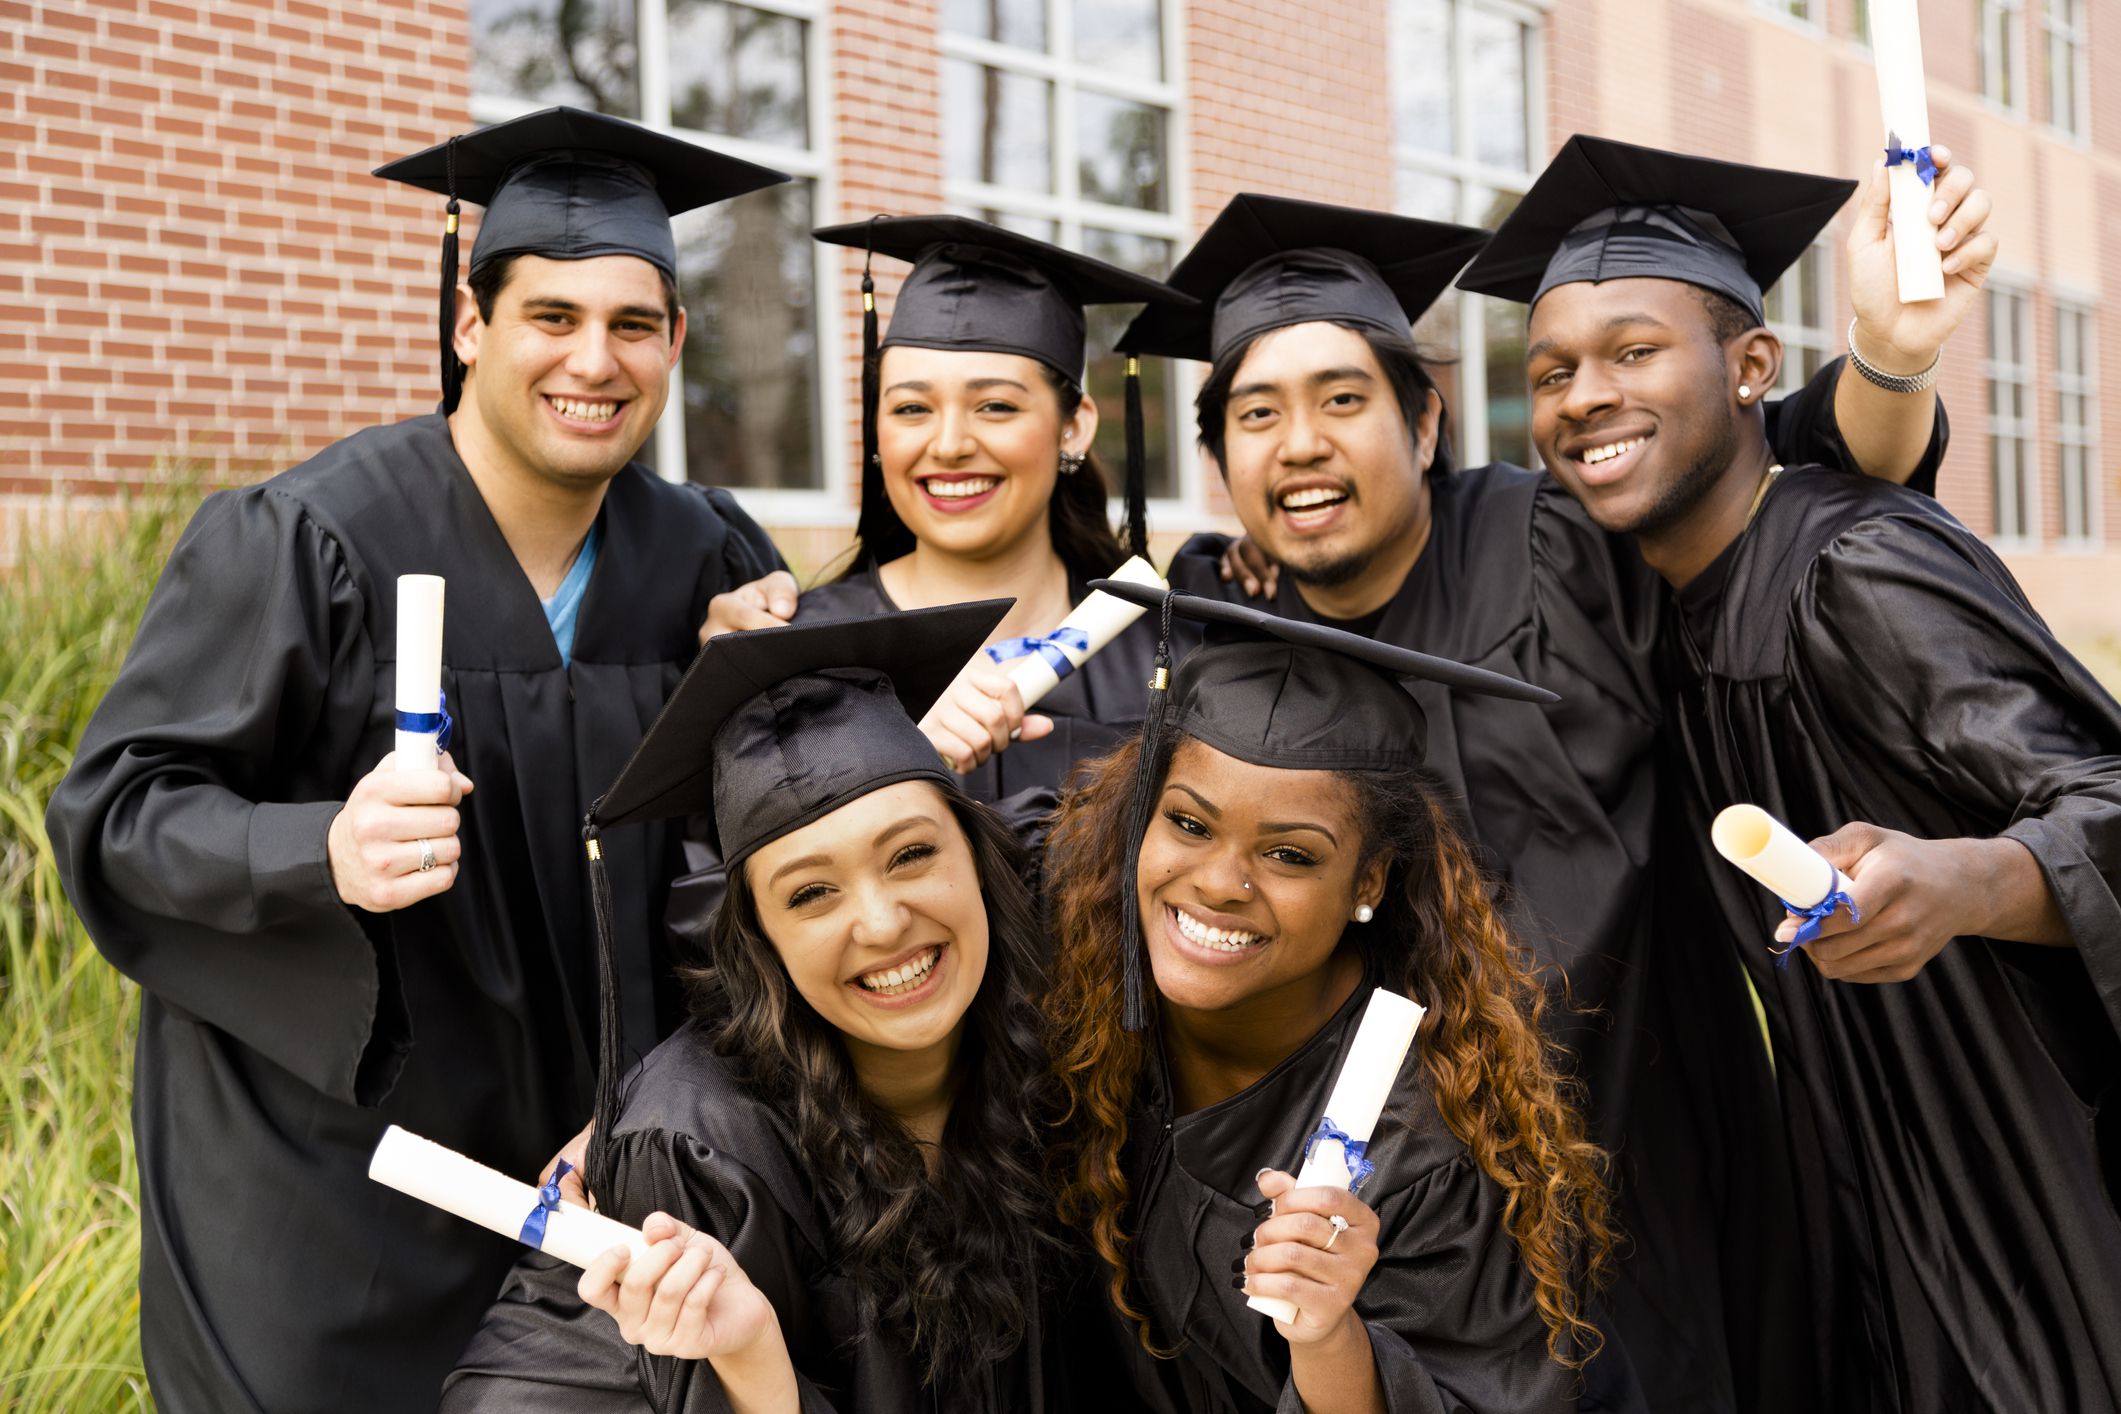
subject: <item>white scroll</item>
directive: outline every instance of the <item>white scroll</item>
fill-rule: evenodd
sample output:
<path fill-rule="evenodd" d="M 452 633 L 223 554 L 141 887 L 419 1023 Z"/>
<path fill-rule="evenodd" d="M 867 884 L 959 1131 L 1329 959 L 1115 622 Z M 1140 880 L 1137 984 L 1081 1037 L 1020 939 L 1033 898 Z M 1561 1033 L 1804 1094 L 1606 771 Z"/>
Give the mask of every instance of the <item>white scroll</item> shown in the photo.
<path fill-rule="evenodd" d="M 1019 690 L 1027 711 L 1056 687 L 1064 676 L 1051 661 L 1056 656 L 1064 658 L 1072 672 L 1108 645 L 1146 612 L 1143 607 L 1097 590 L 1074 608 L 1054 632 L 1039 639 L 1017 639 L 985 649 L 988 658 L 1002 663 Z M 1107 577 L 1148 586 L 1162 593 L 1167 587 L 1166 581 L 1143 559 L 1134 555 Z"/>
<path fill-rule="evenodd" d="M 1322 1123 L 1346 1134 L 1349 1142 L 1367 1146 L 1411 1048 L 1426 1009 L 1401 995 L 1379 987 L 1371 995 L 1353 1042 L 1331 1090 Z M 1345 1145 L 1337 1138 L 1322 1137 L 1315 1130 L 1295 1176 L 1296 1187 L 1355 1187 L 1355 1177 Z M 1274 1297 L 1250 1296 L 1248 1306 L 1283 1322 L 1295 1320 L 1294 1305 Z"/>
<path fill-rule="evenodd" d="M 1851 886 L 1843 874 L 1779 821 L 1757 806 L 1742 804 L 1725 808 L 1711 824 L 1712 843 L 1724 857 L 1791 906 L 1801 910 L 1816 907 L 1837 891 L 1846 893 Z"/>
<path fill-rule="evenodd" d="M 511 1239 L 524 1240 L 525 1225 L 534 1211 L 544 1211 L 542 1241 L 531 1244 L 577 1267 L 587 1267 L 602 1253 L 624 1244 L 638 1257 L 649 1247 L 643 1233 L 564 1199 L 548 1208 L 537 1189 L 394 1125 L 387 1128 L 372 1157 L 369 1178 Z"/>
<path fill-rule="evenodd" d="M 1925 167 L 1931 142 L 1917 0 L 1872 0 L 1869 11 L 1870 33 L 1888 150 L 1918 155 Z M 1912 159 L 1888 165 L 1892 226 L 1899 297 L 1903 304 L 1940 299 L 1944 293 L 1941 255 L 1936 245 L 1936 229 L 1927 215 L 1936 193 Z"/>
<path fill-rule="evenodd" d="M 445 579 L 431 575 L 400 575 L 397 582 L 397 625 L 395 707 L 401 721 L 395 737 L 395 761 L 397 770 L 437 770 L 439 749 L 437 742 L 442 714 L 441 683 Z M 403 724 L 407 716 L 435 722 L 433 730 L 407 730 Z"/>

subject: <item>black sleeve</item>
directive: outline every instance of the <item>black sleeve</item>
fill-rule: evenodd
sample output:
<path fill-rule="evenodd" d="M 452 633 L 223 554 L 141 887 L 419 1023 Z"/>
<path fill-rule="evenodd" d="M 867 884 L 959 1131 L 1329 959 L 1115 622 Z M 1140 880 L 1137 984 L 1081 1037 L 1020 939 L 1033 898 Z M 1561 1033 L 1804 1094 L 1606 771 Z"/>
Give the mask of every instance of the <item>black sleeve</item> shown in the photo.
<path fill-rule="evenodd" d="M 1846 360 L 1845 356 L 1829 361 L 1796 394 L 1763 403 L 1768 437 L 1776 460 L 1785 466 L 1816 465 L 1859 473 L 1838 426 L 1835 408 L 1835 391 Z M 1949 424 L 1940 395 L 1930 442 L 1920 462 L 1906 483 L 1909 488 L 1934 497 L 1938 472 L 1949 444 Z"/>
<path fill-rule="evenodd" d="M 85 733 L 76 762 L 50 803 L 46 822 L 69 894 L 103 955 L 158 998 L 223 1031 L 337 1101 L 374 1105 L 393 1084 L 411 1041 L 384 928 L 373 939 L 338 896 L 330 874 L 326 837 L 350 782 L 376 765 L 350 755 L 375 701 L 376 668 L 365 628 L 363 601 L 338 544 L 283 494 L 257 489 L 214 496 L 198 511 L 161 575 L 128 658 Z M 297 790 L 295 779 L 332 781 L 328 790 Z"/>
<path fill-rule="evenodd" d="M 729 528 L 723 546 L 724 588 L 734 588 L 777 570 L 787 570 L 787 564 L 765 530 L 745 511 L 731 492 L 721 488 L 702 488 L 709 502 Z"/>

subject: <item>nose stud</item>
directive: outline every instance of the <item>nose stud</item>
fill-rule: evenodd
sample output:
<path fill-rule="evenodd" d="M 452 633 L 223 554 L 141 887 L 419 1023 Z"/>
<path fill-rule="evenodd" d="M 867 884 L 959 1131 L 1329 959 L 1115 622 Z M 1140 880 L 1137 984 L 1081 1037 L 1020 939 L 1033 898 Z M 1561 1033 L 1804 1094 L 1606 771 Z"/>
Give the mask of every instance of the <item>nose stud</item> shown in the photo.
<path fill-rule="evenodd" d="M 1251 881 L 1247 878 L 1242 880 L 1242 886 L 1243 890 L 1248 892 L 1252 890 L 1253 886 Z"/>

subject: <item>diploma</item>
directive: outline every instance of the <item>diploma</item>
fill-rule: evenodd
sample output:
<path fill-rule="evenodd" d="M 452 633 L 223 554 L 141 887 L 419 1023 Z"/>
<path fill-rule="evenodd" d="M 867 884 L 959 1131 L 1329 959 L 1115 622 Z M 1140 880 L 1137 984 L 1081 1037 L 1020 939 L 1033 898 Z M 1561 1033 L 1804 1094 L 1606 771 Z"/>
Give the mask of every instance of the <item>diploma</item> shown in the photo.
<path fill-rule="evenodd" d="M 1711 824 L 1712 843 L 1724 857 L 1776 895 L 1790 912 L 1803 918 L 1792 948 L 1782 953 L 1778 966 L 1786 965 L 1789 953 L 1817 938 L 1822 921 L 1839 908 L 1846 907 L 1852 921 L 1860 921 L 1860 913 L 1849 893 L 1850 884 L 1844 874 L 1779 821 L 1757 806 L 1742 803 L 1722 810 Z"/>
<path fill-rule="evenodd" d="M 1005 665 L 1028 710 L 1144 614 L 1145 608 L 1097 590 L 1079 604 L 1055 631 L 1042 637 L 1019 637 L 989 646 L 983 651 L 992 661 Z M 1107 577 L 1166 590 L 1166 581 L 1144 560 L 1137 556 L 1130 558 Z"/>
<path fill-rule="evenodd" d="M 585 1267 L 614 1246 L 627 1245 L 637 1257 L 648 1249 L 646 1239 L 638 1230 L 558 1197 L 557 1179 L 540 1190 L 394 1125 L 385 1130 L 368 1168 L 371 1179 L 500 1234 L 552 1254 L 577 1267 Z"/>
<path fill-rule="evenodd" d="M 397 631 L 395 701 L 396 716 L 395 759 L 398 770 L 433 770 L 438 767 L 439 740 L 447 720 L 442 704 L 441 677 L 445 579 L 431 575 L 400 575 L 397 582 Z"/>
<path fill-rule="evenodd" d="M 1934 199 L 1931 142 L 1922 57 L 1917 0 L 1872 0 L 1868 17 L 1883 121 L 1887 134 L 1886 160 L 1890 190 L 1890 216 L 1894 245 L 1899 298 L 1905 304 L 1943 298 L 1944 289 L 1941 257 L 1927 210 Z"/>
<path fill-rule="evenodd" d="M 1407 998 L 1380 987 L 1372 993 L 1350 1049 L 1331 1090 L 1324 1117 L 1308 1139 L 1295 1176 L 1295 1187 L 1345 1187 L 1356 1191 L 1372 1169 L 1364 1154 L 1390 1093 L 1409 1054 L 1425 1009 Z M 1297 1314 L 1294 1305 L 1277 1297 L 1249 1296 L 1247 1305 L 1280 1321 L 1292 1321 Z"/>

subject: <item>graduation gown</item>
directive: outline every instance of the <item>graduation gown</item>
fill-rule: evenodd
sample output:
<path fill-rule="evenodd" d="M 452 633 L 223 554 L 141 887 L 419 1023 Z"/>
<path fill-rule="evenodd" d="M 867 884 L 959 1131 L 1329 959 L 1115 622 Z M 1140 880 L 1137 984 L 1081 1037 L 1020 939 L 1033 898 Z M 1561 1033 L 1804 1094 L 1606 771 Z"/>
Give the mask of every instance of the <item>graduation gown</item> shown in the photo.
<path fill-rule="evenodd" d="M 2121 1232 L 2113 1158 L 2121 1063 L 2121 709 L 2054 640 L 1994 553 L 1934 502 L 1892 487 L 1806 469 L 1783 472 L 1749 529 L 1682 592 L 1669 628 L 1671 746 L 1688 782 L 1685 825 L 1702 864 L 1694 892 L 1697 947 L 1733 949 L 1765 1005 L 1796 1183 L 1801 1242 L 1786 1259 L 1803 1269 L 1820 1387 L 1807 1407 L 1873 1410 L 2091 1410 L 2121 1406 Z M 1924 838 L 2008 836 L 2032 852 L 2068 924 L 2073 950 L 1959 937 L 1905 984 L 1861 985 L 1828 981 L 1803 959 L 1778 969 L 1768 947 L 1783 910 L 1765 890 L 1711 855 L 1707 823 L 1722 806 L 1755 802 L 1811 838 L 1857 819 Z"/>
<path fill-rule="evenodd" d="M 1151 1317 L 1158 1343 L 1179 1348 L 1172 1360 L 1143 1352 L 1131 1322 L 1115 1321 L 1117 1347 L 1140 1396 L 1155 1409 L 1192 1414 L 1298 1413 L 1303 1408 L 1289 1377 L 1288 1344 L 1231 1284 L 1231 1265 L 1258 1224 L 1256 1173 L 1265 1165 L 1291 1170 L 1325 1106 L 1376 979 L 1367 977 L 1325 1026 L 1286 1060 L 1243 1092 L 1190 1114 L 1174 1115 L 1169 1074 L 1159 1046 L 1141 1077 L 1124 1160 L 1132 1199 L 1131 1292 Z M 1388 1410 L 1478 1414 L 1574 1409 L 1577 1374 L 1548 1359 L 1532 1283 L 1502 1222 L 1504 1194 L 1438 1116 L 1422 1067 L 1409 1064 L 1399 1076 L 1367 1155 L 1377 1167 L 1359 1195 L 1380 1216 L 1379 1257 L 1354 1306 L 1368 1328 Z"/>
<path fill-rule="evenodd" d="M 562 666 L 541 606 L 436 415 L 359 433 L 273 480 L 208 498 L 165 567 L 126 664 L 97 711 L 47 819 L 68 891 L 101 952 L 143 988 L 134 1113 L 141 1177 L 142 1348 L 159 1407 L 172 1413 L 427 1408 L 515 1253 L 512 1244 L 368 1181 L 366 1160 L 384 1126 L 394 1122 L 505 1171 L 529 1177 L 582 1122 L 590 1103 L 596 994 L 578 829 L 589 802 L 616 774 L 693 655 L 710 596 L 779 565 L 764 534 L 724 494 L 664 483 L 634 464 L 611 481 L 600 513 L 602 548 L 581 605 L 571 668 Z M 395 576 L 414 571 L 449 577 L 443 675 L 457 764 L 477 785 L 462 805 L 463 868 L 451 891 L 393 914 L 368 914 L 342 904 L 331 881 L 326 832 L 353 785 L 394 746 Z M 655 929 L 676 842 L 658 827 L 609 852 L 631 1043 L 645 1051 L 657 1035 Z"/>
<path fill-rule="evenodd" d="M 656 1050 L 632 1077 L 612 1152 L 613 1175 L 599 1207 L 632 1225 L 661 1210 L 721 1239 L 775 1309 L 799 1380 L 802 1410 L 877 1413 L 939 1409 L 1029 1414 L 1078 1407 L 1051 1387 L 1063 1376 L 1035 1326 L 1011 1358 L 979 1374 L 953 1398 L 923 1388 L 913 1359 L 892 1342 L 864 1334 L 854 1283 L 831 1268 L 825 1219 L 817 1208 L 788 1119 L 753 1098 L 724 1059 L 712 1053 L 702 1023 L 692 1022 Z M 651 1356 L 624 1342 L 612 1317 L 583 1304 L 576 1293 L 577 1270 L 539 1252 L 519 1260 L 448 1384 L 442 1407 L 446 1414 L 699 1414 L 730 1407 L 710 1364 Z"/>

